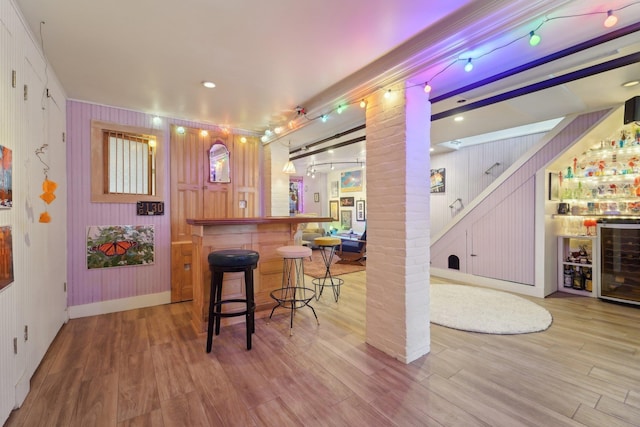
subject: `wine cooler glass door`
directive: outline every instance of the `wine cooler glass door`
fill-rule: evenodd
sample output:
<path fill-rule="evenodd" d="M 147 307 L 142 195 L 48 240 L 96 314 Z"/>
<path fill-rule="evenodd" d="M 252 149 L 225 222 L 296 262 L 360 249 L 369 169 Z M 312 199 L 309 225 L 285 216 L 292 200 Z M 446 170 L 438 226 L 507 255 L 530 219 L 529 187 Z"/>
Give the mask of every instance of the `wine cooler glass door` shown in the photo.
<path fill-rule="evenodd" d="M 640 224 L 607 224 L 598 224 L 600 268 L 600 274 L 598 288 L 598 297 L 627 303 L 640 304 Z"/>

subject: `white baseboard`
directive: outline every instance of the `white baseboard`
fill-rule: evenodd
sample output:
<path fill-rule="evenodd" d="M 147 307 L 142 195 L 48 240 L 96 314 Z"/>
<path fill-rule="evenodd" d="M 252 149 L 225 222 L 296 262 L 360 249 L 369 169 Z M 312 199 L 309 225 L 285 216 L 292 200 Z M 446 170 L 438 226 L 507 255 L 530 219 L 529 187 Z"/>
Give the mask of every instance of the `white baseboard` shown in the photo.
<path fill-rule="evenodd" d="M 488 278 L 460 272 L 460 271 L 449 269 L 445 269 L 430 267 L 430 275 L 438 277 L 475 285 L 488 287 L 504 291 L 535 297 L 544 298 L 544 289 L 535 288 L 535 286 L 495 279 Z"/>
<path fill-rule="evenodd" d="M 14 409 L 20 408 L 24 402 L 30 390 L 30 382 L 31 376 L 23 375 L 18 382 L 15 387 L 15 404 Z"/>
<path fill-rule="evenodd" d="M 134 297 L 124 298 L 68 307 L 69 318 L 73 319 L 128 310 L 171 303 L 171 291 L 165 292 L 138 296 Z"/>

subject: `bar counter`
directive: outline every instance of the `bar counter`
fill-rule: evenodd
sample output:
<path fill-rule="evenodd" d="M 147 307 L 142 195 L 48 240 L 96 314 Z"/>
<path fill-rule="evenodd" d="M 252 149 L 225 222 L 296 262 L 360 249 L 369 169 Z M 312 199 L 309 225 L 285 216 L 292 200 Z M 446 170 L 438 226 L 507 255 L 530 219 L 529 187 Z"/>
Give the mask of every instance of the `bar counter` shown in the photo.
<path fill-rule="evenodd" d="M 193 300 L 192 323 L 197 332 L 206 332 L 208 316 L 210 285 L 210 274 L 208 262 L 208 254 L 213 251 L 228 249 L 245 249 L 257 251 L 260 256 L 257 268 L 254 272 L 254 288 L 257 318 L 267 315 L 275 304 L 269 293 L 281 286 L 283 261 L 276 251 L 277 247 L 294 244 L 300 223 L 319 222 L 332 222 L 331 217 L 265 217 L 242 218 L 206 219 L 197 218 L 185 220 L 192 227 L 193 261 L 192 269 L 193 279 Z M 225 273 L 223 288 L 223 299 L 236 298 L 244 298 L 243 274 L 239 273 Z M 227 318 L 223 320 L 237 319 L 242 322 L 241 318 Z"/>

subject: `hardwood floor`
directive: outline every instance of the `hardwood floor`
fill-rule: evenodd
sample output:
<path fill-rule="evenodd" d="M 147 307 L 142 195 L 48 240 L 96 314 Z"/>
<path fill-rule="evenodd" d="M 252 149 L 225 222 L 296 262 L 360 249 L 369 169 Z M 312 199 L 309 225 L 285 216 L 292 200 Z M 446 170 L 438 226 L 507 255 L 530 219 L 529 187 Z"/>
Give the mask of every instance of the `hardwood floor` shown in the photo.
<path fill-rule="evenodd" d="M 189 303 L 180 303 L 68 321 L 59 333 L 32 380 L 32 389 L 22 408 L 13 412 L 6 426 L 360 426 L 640 426 L 640 308 L 607 303 L 591 298 L 560 294 L 542 300 L 532 299 L 550 310 L 555 320 L 549 330 L 539 333 L 509 336 L 477 334 L 431 325 L 431 353 L 406 366 L 364 343 L 364 271 L 345 275 L 340 300 L 336 305 L 330 293 L 314 304 L 321 324 L 317 326 L 310 310 L 302 309 L 295 315 L 293 336 L 289 336 L 287 311 L 277 311 L 273 319 L 257 319 L 252 351 L 246 351 L 244 324 L 223 326 L 210 354 L 205 353 L 205 335 L 196 335 L 189 324 Z"/>

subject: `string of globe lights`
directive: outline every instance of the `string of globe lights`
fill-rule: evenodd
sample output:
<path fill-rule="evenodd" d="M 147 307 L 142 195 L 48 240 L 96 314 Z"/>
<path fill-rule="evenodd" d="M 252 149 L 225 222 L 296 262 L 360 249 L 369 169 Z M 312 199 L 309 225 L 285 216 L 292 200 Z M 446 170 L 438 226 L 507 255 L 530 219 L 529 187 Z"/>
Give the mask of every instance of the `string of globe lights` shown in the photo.
<path fill-rule="evenodd" d="M 632 6 L 640 4 L 640 1 L 633 1 L 631 3 L 604 11 L 597 11 L 551 17 L 545 17 L 535 28 L 524 34 L 502 45 L 496 47 L 482 54 L 476 56 L 462 57 L 455 58 L 423 83 L 419 83 L 407 86 L 406 89 L 418 86 L 423 86 L 425 93 L 430 93 L 432 90 L 431 82 L 439 76 L 458 63 L 463 62 L 465 72 L 471 72 L 474 67 L 474 62 L 497 51 L 505 48 L 524 39 L 528 38 L 530 46 L 534 47 L 540 44 L 542 40 L 540 32 L 541 28 L 546 24 L 552 21 L 597 15 L 604 15 L 603 25 L 607 28 L 612 28 L 617 24 L 618 20 L 616 13 Z M 361 108 L 365 108 L 367 104 L 366 98 L 341 103 L 335 108 L 327 112 L 314 117 L 308 117 L 305 108 L 299 106 L 295 107 L 296 117 L 290 121 L 287 126 L 290 130 L 294 130 L 297 126 L 295 122 L 297 118 L 302 117 L 309 121 L 319 120 L 323 122 L 328 121 L 331 114 L 335 113 L 340 114 L 348 107 L 355 104 L 359 104 Z M 285 126 L 280 126 L 273 129 L 267 129 L 261 138 L 262 142 L 266 142 L 276 137 L 285 131 Z M 389 98 L 394 90 L 388 89 L 383 96 Z"/>

